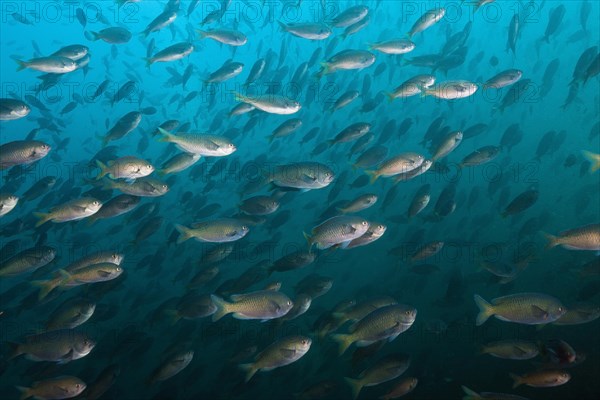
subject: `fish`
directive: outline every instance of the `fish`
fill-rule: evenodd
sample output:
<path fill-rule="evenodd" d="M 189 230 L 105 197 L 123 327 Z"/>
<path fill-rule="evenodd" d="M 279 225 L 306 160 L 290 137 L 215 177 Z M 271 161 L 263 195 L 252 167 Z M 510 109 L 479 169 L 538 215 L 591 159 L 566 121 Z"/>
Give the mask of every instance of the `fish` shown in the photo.
<path fill-rule="evenodd" d="M 83 45 L 75 44 L 76 45 L 71 45 L 63 47 L 52 54 L 50 57 L 63 57 L 68 58 L 74 61 L 81 60 L 89 54 L 89 48 Z"/>
<path fill-rule="evenodd" d="M 464 386 L 461 386 L 466 396 L 463 397 L 463 400 L 474 400 L 487 399 L 510 400 L 530 400 L 524 397 L 512 394 L 499 393 L 491 392 L 484 392 L 478 393 Z"/>
<path fill-rule="evenodd" d="M 353 200 L 349 202 L 343 207 L 339 207 L 338 210 L 344 214 L 349 213 L 353 213 L 361 211 L 368 208 L 372 206 L 376 203 L 378 199 L 377 195 L 372 193 L 368 193 L 360 196 Z"/>
<path fill-rule="evenodd" d="M 511 85 L 517 82 L 522 78 L 523 72 L 517 69 L 508 69 L 497 74 L 483 83 L 482 85 L 482 89 L 489 89 L 491 88 L 496 89 L 500 89 Z"/>
<path fill-rule="evenodd" d="M 166 183 L 148 176 L 142 178 L 136 179 L 131 184 L 123 180 L 114 180 L 104 179 L 101 181 L 103 189 L 108 190 L 116 189 L 125 194 L 138 197 L 157 197 L 165 195 L 169 191 L 170 187 Z"/>
<path fill-rule="evenodd" d="M 227 138 L 222 136 L 204 134 L 184 133 L 179 132 L 176 134 L 171 133 L 160 127 L 158 129 L 163 136 L 158 140 L 162 142 L 173 143 L 181 150 L 195 155 L 216 157 L 232 155 L 238 148 Z"/>
<path fill-rule="evenodd" d="M 88 220 L 91 224 L 100 219 L 112 218 L 117 217 L 133 210 L 140 204 L 141 197 L 129 195 L 130 194 L 120 194 L 103 204 L 101 208 L 94 214 L 88 217 Z"/>
<path fill-rule="evenodd" d="M 66 375 L 35 382 L 31 387 L 16 386 L 21 393 L 21 399 L 27 399 L 33 397 L 37 399 L 66 399 L 75 397 L 81 394 L 87 387 L 86 383 L 77 377 Z"/>
<path fill-rule="evenodd" d="M 547 43 L 550 43 L 550 37 L 556 32 L 563 20 L 566 10 L 565 6 L 561 4 L 555 8 L 551 11 L 549 19 L 544 35 L 541 39 Z"/>
<path fill-rule="evenodd" d="M 355 90 L 351 90 L 344 93 L 338 97 L 329 109 L 330 112 L 332 113 L 341 109 L 348 105 L 358 97 L 360 93 Z"/>
<path fill-rule="evenodd" d="M 478 87 L 476 84 L 465 80 L 456 80 L 452 81 L 438 82 L 426 88 L 422 92 L 425 97 L 429 95 L 440 99 L 449 100 L 453 100 L 460 99 L 472 96 L 477 91 Z"/>
<path fill-rule="evenodd" d="M 299 250 L 288 254 L 274 261 L 273 264 L 267 267 L 269 273 L 278 272 L 284 272 L 301 268 L 305 267 L 311 264 L 316 260 L 316 254 L 303 250 Z"/>
<path fill-rule="evenodd" d="M 118 278 L 124 271 L 120 265 L 108 262 L 104 262 L 83 267 L 73 271 L 59 270 L 54 278 L 47 280 L 33 281 L 32 284 L 40 288 L 38 299 L 42 300 L 51 292 L 57 288 L 64 290 L 83 285 L 109 281 Z"/>
<path fill-rule="evenodd" d="M 600 223 L 595 223 L 563 231 L 558 235 L 543 234 L 548 241 L 547 248 L 552 248 L 560 245 L 562 247 L 569 250 L 600 251 Z"/>
<path fill-rule="evenodd" d="M 207 30 L 201 30 L 197 29 L 196 31 L 201 39 L 208 38 L 212 39 L 220 43 L 232 46 L 242 46 L 246 44 L 248 40 L 246 36 L 242 33 L 238 31 L 234 30 L 219 29 Z"/>
<path fill-rule="evenodd" d="M 20 140 L 5 143 L 0 146 L 0 170 L 7 169 L 19 165 L 29 165 L 47 156 L 51 149 L 51 146 L 41 141 L 29 140 Z"/>
<path fill-rule="evenodd" d="M 386 54 L 399 55 L 408 53 L 414 50 L 416 46 L 412 41 L 404 39 L 396 39 L 382 42 L 374 43 L 369 45 L 369 50 L 376 50 Z"/>
<path fill-rule="evenodd" d="M 249 228 L 240 221 L 230 218 L 220 218 L 196 223 L 190 228 L 177 224 L 174 227 L 181 233 L 176 243 L 180 244 L 192 238 L 200 241 L 206 242 L 221 243 L 236 241 L 244 237 L 249 232 Z"/>
<path fill-rule="evenodd" d="M 521 385 L 525 385 L 533 387 L 556 387 L 565 384 L 570 380 L 571 376 L 569 373 L 558 370 L 544 370 L 532 372 L 519 376 L 515 374 L 510 374 L 510 375 L 514 382 L 512 387 L 515 388 Z"/>
<path fill-rule="evenodd" d="M 341 143 L 345 143 L 356 140 L 362 137 L 368 133 L 371 129 L 372 125 L 368 123 L 360 122 L 349 125 L 337 134 L 333 139 L 326 141 L 331 146 Z"/>
<path fill-rule="evenodd" d="M 63 364 L 85 357 L 94 349 L 96 342 L 86 334 L 81 331 L 66 329 L 25 336 L 24 343 L 18 343 L 8 342 L 12 350 L 10 359 L 23 355 L 30 361 L 48 361 Z"/>
<path fill-rule="evenodd" d="M 351 241 L 358 238 L 368 231 L 369 225 L 368 221 L 360 217 L 348 216 L 336 216 L 327 220 L 313 228 L 310 235 L 305 233 L 304 234 L 309 246 L 309 251 L 315 243 L 318 249 L 326 249 L 338 244 Z"/>
<path fill-rule="evenodd" d="M 174 44 L 164 49 L 157 52 L 151 57 L 147 59 L 146 63 L 148 67 L 153 64 L 157 62 L 170 62 L 179 60 L 184 58 L 190 55 L 194 50 L 194 45 L 188 42 L 183 42 L 181 43 Z"/>
<path fill-rule="evenodd" d="M 317 41 L 326 39 L 330 36 L 332 32 L 328 25 L 321 23 L 303 23 L 293 22 L 285 23 L 281 21 L 278 21 L 281 29 L 297 37 L 305 39 Z"/>
<path fill-rule="evenodd" d="M 257 109 L 271 114 L 288 115 L 297 113 L 302 107 L 300 103 L 292 99 L 286 97 L 273 94 L 267 94 L 255 97 L 245 96 L 239 93 L 235 92 L 234 95 L 235 100 L 252 105 Z"/>
<path fill-rule="evenodd" d="M 397 98 L 406 98 L 414 96 L 422 93 L 426 89 L 435 84 L 436 78 L 431 75 L 417 75 L 404 82 L 399 86 L 392 91 L 385 94 L 390 102 Z"/>
<path fill-rule="evenodd" d="M 418 261 L 435 256 L 439 251 L 441 251 L 445 243 L 442 241 L 434 241 L 424 245 L 420 247 L 412 254 L 410 258 L 411 262 Z"/>
<path fill-rule="evenodd" d="M 375 241 L 380 239 L 385 233 L 388 227 L 384 224 L 370 221 L 368 230 L 364 234 L 357 238 L 352 240 L 346 244 L 342 244 L 342 247 L 344 250 L 367 245 Z"/>
<path fill-rule="evenodd" d="M 361 5 L 357 5 L 346 9 L 334 17 L 330 23 L 331 26 L 337 28 L 345 28 L 358 22 L 365 18 L 369 12 L 369 8 L 365 6 Z"/>
<path fill-rule="evenodd" d="M 50 316 L 49 316 L 45 326 L 48 331 L 66 329 L 73 329 L 83 324 L 91 318 L 96 308 L 96 303 L 82 298 L 74 297 L 64 302 L 54 310 Z"/>
<path fill-rule="evenodd" d="M 243 63 L 227 61 L 224 65 L 215 71 L 210 74 L 204 81 L 205 84 L 212 83 L 218 83 L 226 81 L 233 78 L 238 75 L 243 71 L 244 64 Z"/>
<path fill-rule="evenodd" d="M 142 119 L 142 114 L 137 111 L 133 111 L 126 114 L 119 119 L 116 123 L 108 132 L 104 137 L 99 137 L 102 141 L 103 146 L 105 146 L 111 141 L 117 140 L 122 138 L 130 133 L 137 128 L 140 123 Z M 119 92 L 122 90 L 120 88 Z"/>
<path fill-rule="evenodd" d="M 14 195 L 5 193 L 0 193 L 0 217 L 2 217 L 6 215 L 10 212 L 15 208 L 19 201 L 18 197 Z"/>
<path fill-rule="evenodd" d="M 501 214 L 503 218 L 523 212 L 529 208 L 537 202 L 539 196 L 539 192 L 535 189 L 530 189 L 520 194 L 512 200 Z"/>
<path fill-rule="evenodd" d="M 45 57 L 35 58 L 28 61 L 16 60 L 18 67 L 17 71 L 20 71 L 24 69 L 30 69 L 42 72 L 56 74 L 63 74 L 75 71 L 77 68 L 76 62 L 70 58 L 59 56 L 49 56 Z"/>
<path fill-rule="evenodd" d="M 381 400 L 389 400 L 398 398 L 403 396 L 411 392 L 415 389 L 418 384 L 418 379 L 414 377 L 408 377 L 402 379 L 394 385 L 395 386 L 389 390 L 386 394 L 380 397 Z"/>
<path fill-rule="evenodd" d="M 251 198 L 247 199 L 242 202 L 239 207 L 241 211 L 249 215 L 268 215 L 274 213 L 279 208 L 280 204 L 278 200 L 272 197 L 268 196 L 256 196 Z"/>
<path fill-rule="evenodd" d="M 159 176 L 165 176 L 165 175 L 178 173 L 187 169 L 194 165 L 198 161 L 200 160 L 201 156 L 200 154 L 195 154 L 184 152 L 175 155 L 168 160 L 164 162 L 160 168 L 156 171 Z"/>
<path fill-rule="evenodd" d="M 484 164 L 494 160 L 499 154 L 502 149 L 498 146 L 484 146 L 477 149 L 463 158 L 459 165 L 461 167 L 465 167 L 476 166 Z"/>
<path fill-rule="evenodd" d="M 150 175 L 156 169 L 148 161 L 132 156 L 125 156 L 108 162 L 107 165 L 96 159 L 96 164 L 100 170 L 99 174 L 94 178 L 97 180 L 101 179 L 107 175 L 110 179 L 125 179 L 132 180 Z"/>
<path fill-rule="evenodd" d="M 431 158 L 432 162 L 434 162 L 446 156 L 453 151 L 459 146 L 463 139 L 463 132 L 459 131 L 449 133 L 446 137 L 442 138 L 438 146 L 433 153 Z"/>
<path fill-rule="evenodd" d="M 300 162 L 296 163 L 275 166 L 273 171 L 266 173 L 266 180 L 278 187 L 306 190 L 321 189 L 330 185 L 335 178 L 335 174 L 327 165 L 316 162 Z"/>
<path fill-rule="evenodd" d="M 411 201 L 409 208 L 407 212 L 408 217 L 411 218 L 417 215 L 426 208 L 430 201 L 431 197 L 430 190 L 432 185 L 428 184 L 425 184 L 418 189 Z"/>
<path fill-rule="evenodd" d="M 376 342 L 384 340 L 392 341 L 398 336 L 410 328 L 416 319 L 417 310 L 410 305 L 393 304 L 378 308 L 368 314 L 353 326 L 351 333 L 345 334 L 336 334 L 331 337 L 340 344 L 339 354 L 343 354 L 347 350 L 349 346 L 355 343 L 360 347 L 364 347 Z"/>
<path fill-rule="evenodd" d="M 440 7 L 426 11 L 413 25 L 407 34 L 408 37 L 411 38 L 416 34 L 421 32 L 427 29 L 435 24 L 441 20 L 445 15 L 447 9 Z"/>
<path fill-rule="evenodd" d="M 272 290 L 263 290 L 242 294 L 230 295 L 232 302 L 228 302 L 216 295 L 211 295 L 212 300 L 217 309 L 212 316 L 212 321 L 217 321 L 226 315 L 233 314 L 234 318 L 243 320 L 256 319 L 265 321 L 282 317 L 288 313 L 293 307 L 293 303 L 288 296 L 280 292 Z"/>
<path fill-rule="evenodd" d="M 120 373 L 120 367 L 116 364 L 111 364 L 102 370 L 94 382 L 89 383 L 87 388 L 84 393 L 87 400 L 96 400 L 100 398 L 106 391 L 112 387 Z"/>
<path fill-rule="evenodd" d="M 519 340 L 503 340 L 501 341 L 491 342 L 483 345 L 480 350 L 481 354 L 488 354 L 498 358 L 517 360 L 527 360 L 536 357 L 539 353 L 539 348 L 537 343 L 529 341 Z"/>
<path fill-rule="evenodd" d="M 253 363 L 245 364 L 241 364 L 240 368 L 246 372 L 245 383 L 249 382 L 258 371 L 268 371 L 294 363 L 304 356 L 309 350 L 313 341 L 306 336 L 296 335 L 291 335 L 280 339 L 268 346 L 256 356 Z"/>
<path fill-rule="evenodd" d="M 150 384 L 164 381 L 171 378 L 179 373 L 184 369 L 192 362 L 194 355 L 194 351 L 190 350 L 177 352 L 164 361 L 162 365 L 156 368 L 149 379 Z"/>
<path fill-rule="evenodd" d="M 36 246 L 24 250 L 5 260 L 0 263 L 0 278 L 13 277 L 33 272 L 49 264 L 55 259 L 57 252 L 55 248 L 48 246 Z"/>
<path fill-rule="evenodd" d="M 423 163 L 425 159 L 422 155 L 410 152 L 408 153 L 404 153 L 397 155 L 382 162 L 379 166 L 377 170 L 368 170 L 364 172 L 370 176 L 371 183 L 375 182 L 380 176 L 389 177 L 412 171 L 420 167 Z"/>
<path fill-rule="evenodd" d="M 271 143 L 275 138 L 279 138 L 291 135 L 293 133 L 297 130 L 301 128 L 303 124 L 301 119 L 297 118 L 292 118 L 287 120 L 282 123 L 276 128 L 274 130 L 271 135 L 267 136 L 268 141 Z"/>
<path fill-rule="evenodd" d="M 157 32 L 162 29 L 163 29 L 172 24 L 175 20 L 177 16 L 176 11 L 172 10 L 167 7 L 165 10 L 149 23 L 142 33 L 146 38 L 150 33 Z"/>
<path fill-rule="evenodd" d="M 129 42 L 132 36 L 131 32 L 125 28 L 119 27 L 110 27 L 102 30 L 98 32 L 92 31 L 86 31 L 85 35 L 88 40 L 96 41 L 101 40 L 107 43 L 112 44 L 124 44 Z"/>
<path fill-rule="evenodd" d="M 40 226 L 50 221 L 56 223 L 62 223 L 72 221 L 76 221 L 90 216 L 99 211 L 103 204 L 98 200 L 92 197 L 83 197 L 81 198 L 75 199 L 54 207 L 48 213 L 34 212 L 34 215 L 39 219 L 35 226 Z"/>
<path fill-rule="evenodd" d="M 478 295 L 474 295 L 475 302 L 480 311 L 477 317 L 476 324 L 479 326 L 486 322 L 489 317 L 494 316 L 503 321 L 532 325 L 546 324 L 556 321 L 566 313 L 566 309 L 559 300 L 549 295 L 538 293 L 519 293 L 493 299 L 491 305 Z"/>
<path fill-rule="evenodd" d="M 26 117 L 31 111 L 31 107 L 21 100 L 8 98 L 0 98 L 0 120 L 5 121 L 10 121 L 15 120 Z"/>
<path fill-rule="evenodd" d="M 363 387 L 375 386 L 388 381 L 395 379 L 404 373 L 410 367 L 410 357 L 403 354 L 392 354 L 385 357 L 366 370 L 361 373 L 358 379 L 344 378 L 352 390 L 353 398 L 356 399 L 362 390 Z"/>
<path fill-rule="evenodd" d="M 515 13 L 511 19 L 508 29 L 508 34 L 506 48 L 507 53 L 510 49 L 513 53 L 513 56 L 516 56 L 516 47 L 518 39 L 520 36 L 520 29 L 521 23 L 519 19 L 519 14 Z"/>
<path fill-rule="evenodd" d="M 321 63 L 321 70 L 317 72 L 316 77 L 320 78 L 325 75 L 331 74 L 341 70 L 361 70 L 369 67 L 375 62 L 376 58 L 374 54 L 364 50 L 360 50 L 348 49 L 335 54 L 326 61 Z"/>

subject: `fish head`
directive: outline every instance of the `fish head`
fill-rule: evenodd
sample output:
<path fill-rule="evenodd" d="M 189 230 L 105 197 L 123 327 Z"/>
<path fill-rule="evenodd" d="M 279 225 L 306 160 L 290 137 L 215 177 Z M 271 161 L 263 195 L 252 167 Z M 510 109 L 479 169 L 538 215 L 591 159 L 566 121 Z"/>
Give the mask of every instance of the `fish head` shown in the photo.
<path fill-rule="evenodd" d="M 30 113 L 31 109 L 27 104 L 21 103 L 23 104 L 19 104 L 11 110 L 11 114 L 21 117 L 25 117 L 26 116 Z"/>
<path fill-rule="evenodd" d="M 376 235 L 380 236 L 384 234 L 387 228 L 387 226 L 383 224 L 376 224 L 370 226 L 370 230 Z"/>
<path fill-rule="evenodd" d="M 121 254 L 117 253 L 113 253 L 110 257 L 110 262 L 117 265 L 120 265 L 123 260 L 124 256 Z"/>
<path fill-rule="evenodd" d="M 144 173 L 149 175 L 150 174 L 155 170 L 154 166 L 150 164 L 145 164 L 147 165 L 143 165 L 141 169 L 145 172 Z"/>
<path fill-rule="evenodd" d="M 299 348 L 305 352 L 309 349 L 312 343 L 312 341 L 311 339 L 307 337 L 303 337 L 300 341 L 299 344 Z"/>
<path fill-rule="evenodd" d="M 43 257 L 44 261 L 50 262 L 51 261 L 55 258 L 57 252 L 55 248 L 48 247 L 45 251 L 44 250 Z"/>
<path fill-rule="evenodd" d="M 96 304 L 92 302 L 86 301 L 84 301 L 81 305 L 80 310 L 81 314 L 89 318 L 94 313 L 96 306 Z"/>
<path fill-rule="evenodd" d="M 44 157 L 45 156 L 50 152 L 51 148 L 51 146 L 45 143 L 40 143 L 34 147 L 32 154 L 34 156 L 40 156 Z"/>
<path fill-rule="evenodd" d="M 97 200 L 93 200 L 86 207 L 89 211 L 96 212 L 102 207 L 102 203 L 101 202 Z"/>
<path fill-rule="evenodd" d="M 232 143 L 227 143 L 225 147 L 226 149 L 226 154 L 231 154 L 237 150 L 237 147 Z"/>
<path fill-rule="evenodd" d="M 548 311 L 553 320 L 557 319 L 563 316 L 567 311 L 566 307 L 564 307 L 561 303 L 550 308 Z"/>
<path fill-rule="evenodd" d="M 365 204 L 367 205 L 371 205 L 375 203 L 378 199 L 378 196 L 374 194 L 370 194 L 372 195 L 368 195 L 365 199 Z"/>
<path fill-rule="evenodd" d="M 397 322 L 404 325 L 409 325 L 413 323 L 416 319 L 417 314 L 417 310 L 414 308 L 410 306 L 399 306 L 399 312 L 397 316 L 398 320 Z"/>
<path fill-rule="evenodd" d="M 280 310 L 284 312 L 283 314 L 287 313 L 288 311 L 292 309 L 293 305 L 294 305 L 292 300 L 288 298 L 283 300 L 282 301 L 279 305 L 280 306 Z"/>
<path fill-rule="evenodd" d="M 83 336 L 80 340 L 76 341 L 74 345 L 74 349 L 77 353 L 85 356 L 86 355 L 90 353 L 96 345 L 96 341 L 87 336 Z"/>
<path fill-rule="evenodd" d="M 18 200 L 18 197 L 14 195 L 9 195 L 4 198 L 3 204 L 9 206 L 9 207 L 13 207 L 17 204 Z"/>

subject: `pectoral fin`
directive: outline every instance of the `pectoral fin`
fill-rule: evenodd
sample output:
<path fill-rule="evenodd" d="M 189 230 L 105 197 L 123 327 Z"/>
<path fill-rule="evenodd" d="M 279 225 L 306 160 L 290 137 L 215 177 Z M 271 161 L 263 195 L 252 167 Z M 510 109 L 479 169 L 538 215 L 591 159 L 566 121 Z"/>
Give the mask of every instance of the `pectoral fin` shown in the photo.
<path fill-rule="evenodd" d="M 292 349 L 287 349 L 283 348 L 285 349 L 280 349 L 280 352 L 283 357 L 287 359 L 293 358 L 296 354 L 296 351 Z"/>
<path fill-rule="evenodd" d="M 532 305 L 531 307 L 533 315 L 538 319 L 546 320 L 549 316 L 548 312 L 535 305 Z"/>

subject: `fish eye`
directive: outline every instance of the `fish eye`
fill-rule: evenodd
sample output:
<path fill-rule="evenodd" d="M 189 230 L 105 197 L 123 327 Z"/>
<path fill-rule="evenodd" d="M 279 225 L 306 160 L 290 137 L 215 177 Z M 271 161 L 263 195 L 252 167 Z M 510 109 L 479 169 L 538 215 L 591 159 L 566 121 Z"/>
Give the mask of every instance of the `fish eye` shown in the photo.
<path fill-rule="evenodd" d="M 367 225 L 367 221 L 363 221 L 360 223 L 364 226 Z"/>
<path fill-rule="evenodd" d="M 164 185 L 163 183 L 162 187 L 163 189 L 167 189 L 167 185 Z"/>
<path fill-rule="evenodd" d="M 291 305 L 292 303 L 289 299 L 287 302 L 287 305 Z"/>

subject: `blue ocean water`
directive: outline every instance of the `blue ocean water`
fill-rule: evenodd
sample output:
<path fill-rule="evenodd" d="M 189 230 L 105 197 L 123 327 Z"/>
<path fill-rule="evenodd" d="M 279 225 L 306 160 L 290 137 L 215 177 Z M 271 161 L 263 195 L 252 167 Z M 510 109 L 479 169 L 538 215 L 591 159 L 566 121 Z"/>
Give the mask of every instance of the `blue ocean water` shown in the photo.
<path fill-rule="evenodd" d="M 80 398 L 133 399 L 353 399 L 348 378 L 366 378 L 358 399 L 380 398 L 409 376 L 419 381 L 406 399 L 453 399 L 465 397 L 465 390 L 511 394 L 531 399 L 594 399 L 600 394 L 598 226 L 600 219 L 600 176 L 586 152 L 600 154 L 598 55 L 600 5 L 593 1 L 492 1 L 476 9 L 474 2 L 418 1 L 191 1 L 143 0 L 117 3 L 110 1 L 4 1 L 0 2 L 1 98 L 24 101 L 31 110 L 24 118 L 0 121 L 0 159 L 11 156 L 7 143 L 36 140 L 50 145 L 51 151 L 36 162 L 20 161 L 3 168 L 0 193 L 20 197 L 14 209 L 0 217 L 0 318 L 3 349 L 0 370 L 0 398 L 19 398 L 19 387 L 66 375 L 79 377 L 87 387 Z M 136 181 L 98 178 L 99 165 L 124 156 L 141 157 L 156 168 L 150 177 L 168 186 L 168 192 L 142 196 L 136 209 L 111 218 L 37 224 L 37 216 L 73 199 L 92 197 L 105 205 Z M 63 333 L 67 341 L 80 331 L 96 343 L 90 353 L 76 360 L 71 351 L 56 361 L 33 361 L 11 353 L 11 343 L 26 343 L 28 335 L 42 334 L 41 346 L 48 349 L 48 323 L 56 309 L 77 299 L 96 305 L 88 321 Z M 524 324 L 491 318 L 478 327 L 475 293 L 487 300 L 518 293 L 543 293 L 559 300 L 567 311 L 585 305 L 576 325 Z M 382 296 L 417 310 L 416 318 L 395 340 L 362 341 L 340 354 L 334 335 L 352 332 L 352 325 L 378 309 L 374 304 L 353 321 L 341 305 L 377 303 Z M 214 296 L 236 302 L 234 295 L 278 287 L 294 304 L 303 295 L 312 298 L 307 312 L 292 320 L 225 316 L 212 322 Z M 383 237 L 365 246 L 345 249 L 356 226 L 341 225 L 346 236 L 330 248 L 309 247 L 304 236 L 364 193 L 377 195 L 376 204 L 351 214 L 373 227 L 385 225 Z M 157 172 L 169 158 L 184 152 L 155 130 L 168 120 L 177 120 L 169 132 L 215 135 L 234 144 L 235 152 L 221 157 L 204 156 L 186 170 L 161 176 Z M 430 160 L 453 132 L 462 131 L 462 141 L 421 175 L 395 183 L 392 176 L 370 180 L 369 174 L 394 156 L 411 152 Z M 89 51 L 75 71 L 45 75 L 32 64 L 18 72 L 16 60 L 30 61 L 77 43 Z M 286 347 L 275 354 L 298 360 L 275 369 L 257 372 L 247 383 L 242 365 L 261 361 L 270 345 L 295 334 L 309 339 L 310 347 L 304 355 Z M 229 217 L 250 231 L 238 240 L 239 230 L 221 235 L 222 244 L 178 239 L 177 225 L 187 226 Z M 454 100 L 435 97 L 434 86 L 417 85 L 415 96 L 390 100 L 390 93 L 412 77 L 430 73 L 447 95 L 454 80 L 478 85 L 474 94 Z M 86 281 L 59 270 L 100 251 L 123 255 L 116 279 L 101 271 Z M 239 103 L 236 93 L 255 99 L 291 98 L 302 106 L 297 112 L 286 115 L 256 109 L 241 115 L 229 115 Z M 532 342 L 540 354 L 529 360 L 500 359 L 480 351 L 489 342 L 518 339 Z M 547 236 L 589 225 L 596 249 L 548 248 Z M 550 370 L 570 374 L 568 383 L 551 387 L 514 386 L 510 375 Z M 317 77 L 344 50 L 368 51 L 376 57 L 372 65 L 348 67 Z M 146 63 L 159 51 L 181 41 L 193 44 L 194 52 L 178 61 Z M 311 40 L 288 33 L 281 25 L 312 23 L 332 32 L 322 40 Z M 237 47 L 199 36 L 198 30 L 239 30 L 248 40 Z M 122 117 L 131 112 L 141 112 L 141 121 L 130 133 L 102 141 Z M 239 212 L 242 202 L 258 195 L 277 200 L 275 212 Z M 372 379 L 364 372 L 386 358 L 410 360 L 407 370 L 395 377 L 398 365 Z M 479 166 L 460 165 L 469 154 L 486 146 L 497 146 L 498 156 Z M 400 56 L 376 50 L 381 42 L 410 38 L 415 49 Z M 329 144 L 345 128 L 358 122 L 370 124 L 369 132 L 346 142 Z M 486 81 L 509 68 L 521 71 L 520 81 L 501 87 L 485 86 Z M 115 45 L 96 38 L 108 27 L 122 27 L 133 36 Z M 208 84 L 209 75 L 233 62 L 243 63 L 241 74 Z M 194 359 L 169 379 L 156 378 L 160 367 L 184 365 L 178 356 L 191 350 Z M 443 17 L 422 31 L 407 35 L 417 21 L 443 7 Z M 417 215 L 409 216 L 411 201 L 426 186 L 431 200 Z M 354 164 L 359 156 L 378 146 L 387 152 L 366 168 Z M 35 263 L 26 251 L 49 246 L 57 255 L 49 262 Z M 295 117 L 303 122 L 296 131 L 268 140 L 278 126 Z M 146 35 L 141 33 L 164 12 L 177 15 L 171 23 Z M 315 256 L 308 265 L 276 262 L 294 251 Z M 425 259 L 417 251 L 436 240 L 444 243 L 442 249 Z M 244 85 L 258 60 L 266 61 L 262 75 L 249 85 Z M 61 285 L 40 299 L 40 282 L 53 279 Z M 352 90 L 359 93 L 347 106 L 334 110 L 336 100 Z M 34 197 L 29 189 L 48 176 L 57 179 Z M 280 167 L 315 161 L 320 166 L 298 172 Z M 31 267 L 19 273 L 5 272 L 16 258 Z M 364 15 L 340 18 L 347 9 L 366 6 Z M 307 191 L 331 169 L 334 181 Z M 525 305 L 550 320 L 550 312 L 539 305 Z M 528 190 L 536 193 L 531 202 L 513 200 Z M 277 314 L 282 305 L 274 299 L 255 307 L 274 307 Z M 282 184 L 283 176 L 303 185 Z M 507 45 L 515 31 L 514 51 Z"/>

